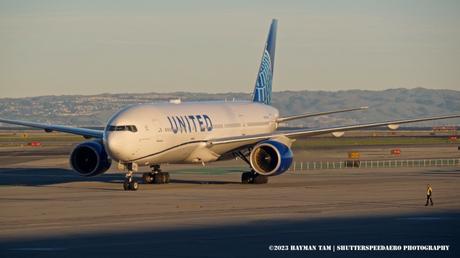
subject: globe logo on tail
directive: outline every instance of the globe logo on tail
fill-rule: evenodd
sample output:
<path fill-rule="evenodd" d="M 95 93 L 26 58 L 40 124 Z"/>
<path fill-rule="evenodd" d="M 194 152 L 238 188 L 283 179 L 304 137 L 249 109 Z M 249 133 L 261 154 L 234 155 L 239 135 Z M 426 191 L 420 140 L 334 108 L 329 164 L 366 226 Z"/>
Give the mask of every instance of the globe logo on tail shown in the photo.
<path fill-rule="evenodd" d="M 254 96 L 253 101 L 267 104 L 271 104 L 271 97 L 272 77 L 272 73 L 271 66 L 272 68 L 271 60 L 269 52 L 265 49 L 263 57 L 258 75 L 254 92 Z"/>

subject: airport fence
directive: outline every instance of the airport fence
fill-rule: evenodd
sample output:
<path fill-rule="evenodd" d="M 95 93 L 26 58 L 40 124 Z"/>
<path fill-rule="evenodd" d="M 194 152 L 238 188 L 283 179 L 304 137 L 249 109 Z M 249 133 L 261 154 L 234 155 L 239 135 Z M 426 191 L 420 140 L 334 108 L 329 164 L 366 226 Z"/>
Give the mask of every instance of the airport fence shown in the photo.
<path fill-rule="evenodd" d="M 294 161 L 290 169 L 292 171 L 315 170 L 324 169 L 336 169 L 359 168 L 399 168 L 406 167 L 410 168 L 415 167 L 451 167 L 460 166 L 460 158 L 453 158 L 451 159 L 412 159 L 402 160 L 398 159 L 392 160 L 355 160 L 333 161 Z"/>

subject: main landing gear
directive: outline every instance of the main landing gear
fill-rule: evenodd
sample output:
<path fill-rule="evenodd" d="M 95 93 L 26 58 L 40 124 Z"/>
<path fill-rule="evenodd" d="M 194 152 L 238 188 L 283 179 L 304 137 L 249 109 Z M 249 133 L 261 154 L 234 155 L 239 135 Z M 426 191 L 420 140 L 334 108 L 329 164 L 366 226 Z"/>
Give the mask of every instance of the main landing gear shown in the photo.
<path fill-rule="evenodd" d="M 168 172 L 162 172 L 160 168 L 160 165 L 154 165 L 150 166 L 153 172 L 148 173 L 144 173 L 142 177 L 143 177 L 144 182 L 148 184 L 166 184 L 170 182 L 170 176 Z"/>
<path fill-rule="evenodd" d="M 253 170 L 249 171 L 251 172 L 246 172 L 242 173 L 242 177 L 241 178 L 242 184 L 264 184 L 268 183 L 268 176 L 261 175 L 257 173 Z M 240 151 L 234 153 L 235 155 L 244 161 L 250 166 L 252 165 L 246 156 L 249 154 L 246 154 Z"/>
<path fill-rule="evenodd" d="M 264 184 L 268 183 L 268 176 L 264 176 L 257 173 L 253 171 L 249 172 L 245 172 L 243 173 L 241 178 L 242 184 Z"/>

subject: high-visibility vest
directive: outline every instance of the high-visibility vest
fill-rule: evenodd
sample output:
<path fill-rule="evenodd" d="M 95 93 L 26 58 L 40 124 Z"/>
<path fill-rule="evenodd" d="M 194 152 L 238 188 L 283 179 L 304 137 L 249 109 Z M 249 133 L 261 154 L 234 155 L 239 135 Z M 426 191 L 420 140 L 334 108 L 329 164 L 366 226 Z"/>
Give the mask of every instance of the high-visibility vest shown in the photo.
<path fill-rule="evenodd" d="M 429 187 L 427 189 L 427 195 L 431 195 L 432 193 L 432 189 L 433 188 Z"/>

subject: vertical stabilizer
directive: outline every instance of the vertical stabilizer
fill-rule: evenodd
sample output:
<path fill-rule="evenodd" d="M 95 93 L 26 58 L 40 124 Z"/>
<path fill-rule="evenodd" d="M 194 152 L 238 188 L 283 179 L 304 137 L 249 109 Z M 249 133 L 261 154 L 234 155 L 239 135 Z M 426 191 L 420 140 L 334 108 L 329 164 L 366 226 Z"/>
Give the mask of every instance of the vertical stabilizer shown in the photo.
<path fill-rule="evenodd" d="M 270 27 L 269 32 L 266 43 L 264 49 L 262 58 L 253 94 L 253 102 L 259 102 L 264 103 L 268 105 L 271 104 L 272 84 L 274 67 L 275 55 L 276 40 L 277 24 L 277 20 L 273 19 Z"/>

